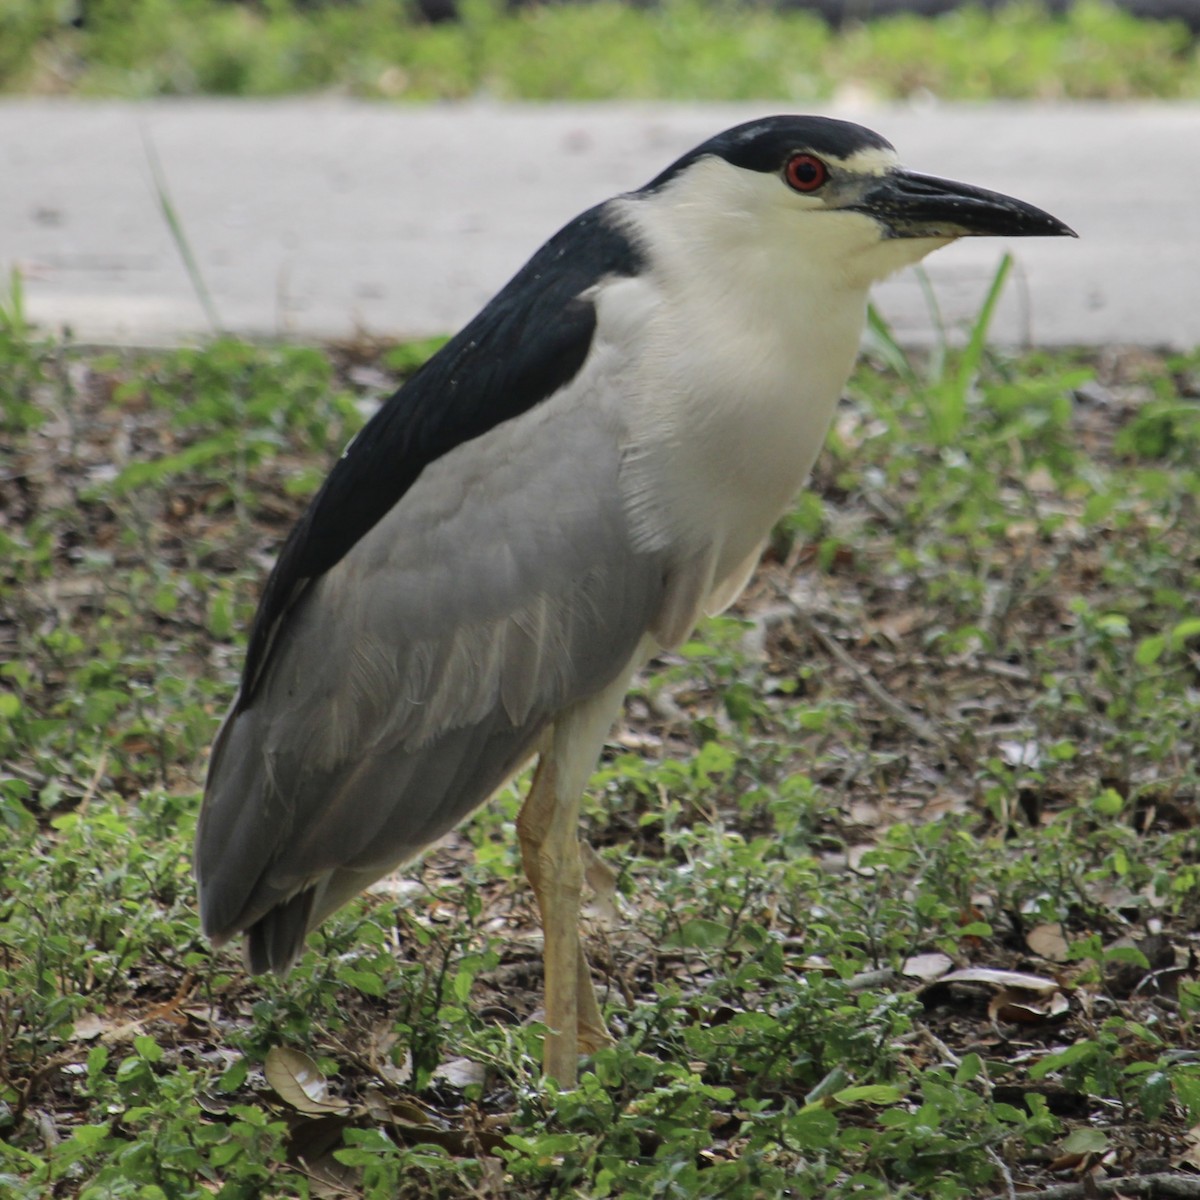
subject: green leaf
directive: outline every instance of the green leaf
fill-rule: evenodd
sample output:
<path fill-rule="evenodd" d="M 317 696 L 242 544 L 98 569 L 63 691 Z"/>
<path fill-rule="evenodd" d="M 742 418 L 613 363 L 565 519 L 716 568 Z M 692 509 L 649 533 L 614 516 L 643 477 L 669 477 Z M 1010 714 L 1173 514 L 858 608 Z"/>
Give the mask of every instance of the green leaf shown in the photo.
<path fill-rule="evenodd" d="M 1160 634 L 1147 637 L 1141 640 L 1136 648 L 1134 658 L 1137 665 L 1147 667 L 1155 663 L 1162 656 L 1167 644 L 1166 636 Z"/>
<path fill-rule="evenodd" d="M 210 603 L 208 618 L 209 631 L 216 640 L 228 640 L 232 636 L 233 630 L 232 604 L 229 593 L 223 590 L 218 590 L 213 595 Z"/>
<path fill-rule="evenodd" d="M 839 1103 L 845 1105 L 859 1104 L 890 1105 L 899 1102 L 904 1094 L 897 1088 L 891 1085 L 855 1085 L 834 1093 L 834 1099 Z"/>
<path fill-rule="evenodd" d="M 1062 1141 L 1062 1148 L 1064 1153 L 1075 1154 L 1102 1153 L 1108 1149 L 1110 1144 L 1107 1136 L 1101 1130 L 1093 1128 L 1081 1128 L 1073 1131 Z"/>
<path fill-rule="evenodd" d="M 1171 1085 L 1168 1073 L 1157 1069 L 1146 1077 L 1138 1091 L 1139 1100 L 1146 1118 L 1150 1121 L 1157 1121 L 1162 1115 L 1171 1091 Z"/>
<path fill-rule="evenodd" d="M 1170 642 L 1172 649 L 1176 649 L 1191 639 L 1200 637 L 1200 618 L 1190 618 L 1180 622 L 1170 630 Z"/>
<path fill-rule="evenodd" d="M 134 1047 L 138 1055 L 147 1062 L 156 1063 L 161 1060 L 163 1053 L 162 1049 L 154 1037 L 147 1035 L 138 1035 L 133 1038 Z"/>
<path fill-rule="evenodd" d="M 1135 946 L 1129 945 L 1120 945 L 1104 950 L 1103 957 L 1105 962 L 1127 963 L 1148 970 L 1150 969 L 1150 963 L 1145 954 Z"/>
<path fill-rule="evenodd" d="M 108 1124 L 78 1126 L 73 1130 L 70 1139 L 75 1145 L 85 1151 L 102 1143 L 110 1134 L 110 1128 Z"/>
<path fill-rule="evenodd" d="M 726 945 L 731 933 L 729 926 L 717 921 L 705 918 L 693 918 L 683 922 L 678 928 L 667 934 L 662 943 L 667 948 L 712 949 Z"/>
<path fill-rule="evenodd" d="M 87 1072 L 90 1079 L 100 1076 L 108 1064 L 110 1055 L 107 1046 L 99 1043 L 88 1052 L 86 1062 Z"/>
<path fill-rule="evenodd" d="M 704 744 L 695 758 L 695 769 L 698 775 L 709 778 L 726 776 L 731 772 L 736 764 L 736 757 L 726 745 L 714 740 Z"/>
<path fill-rule="evenodd" d="M 805 1095 L 805 1104 L 812 1104 L 842 1089 L 850 1077 L 845 1068 L 839 1065 L 830 1070 L 824 1078 L 812 1089 Z"/>
<path fill-rule="evenodd" d="M 980 1075 L 983 1070 L 983 1063 L 981 1057 L 976 1053 L 970 1053 L 964 1056 L 955 1073 L 955 1082 L 962 1084 L 969 1083 Z"/>

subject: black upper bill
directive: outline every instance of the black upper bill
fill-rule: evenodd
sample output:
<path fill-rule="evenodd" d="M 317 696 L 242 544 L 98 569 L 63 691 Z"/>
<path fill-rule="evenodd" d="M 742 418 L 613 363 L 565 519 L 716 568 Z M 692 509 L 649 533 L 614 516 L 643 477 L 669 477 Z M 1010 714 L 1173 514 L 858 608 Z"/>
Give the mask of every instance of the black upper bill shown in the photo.
<path fill-rule="evenodd" d="M 878 184 L 870 187 L 858 208 L 881 222 L 892 237 L 913 238 L 925 237 L 998 236 L 1015 237 L 1038 236 L 1078 236 L 1067 225 L 1041 209 L 1006 195 L 970 185 L 901 170 L 894 170 L 880 177 Z"/>

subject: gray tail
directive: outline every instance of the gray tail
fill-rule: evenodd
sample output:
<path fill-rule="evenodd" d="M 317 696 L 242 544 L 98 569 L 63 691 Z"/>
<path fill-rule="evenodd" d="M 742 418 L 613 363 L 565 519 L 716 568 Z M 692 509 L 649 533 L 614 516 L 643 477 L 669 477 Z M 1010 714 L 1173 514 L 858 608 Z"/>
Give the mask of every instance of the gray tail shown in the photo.
<path fill-rule="evenodd" d="M 309 887 L 273 908 L 245 931 L 243 954 L 247 971 L 257 974 L 272 971 L 279 974 L 286 973 L 302 953 L 310 922 L 316 889 Z"/>

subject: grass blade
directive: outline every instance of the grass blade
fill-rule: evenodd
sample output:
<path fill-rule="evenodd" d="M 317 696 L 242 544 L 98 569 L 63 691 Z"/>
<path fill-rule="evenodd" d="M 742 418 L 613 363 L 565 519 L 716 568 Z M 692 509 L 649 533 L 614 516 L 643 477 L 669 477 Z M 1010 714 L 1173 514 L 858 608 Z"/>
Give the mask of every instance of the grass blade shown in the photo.
<path fill-rule="evenodd" d="M 986 344 L 989 331 L 996 307 L 1014 262 L 1010 253 L 1005 253 L 1001 259 L 981 308 L 972 327 L 969 339 L 959 364 L 957 389 L 964 405 L 969 388 L 978 371 Z"/>
<path fill-rule="evenodd" d="M 874 354 L 881 360 L 886 368 L 895 372 L 909 387 L 916 388 L 920 386 L 920 381 L 905 352 L 897 340 L 889 322 L 882 315 L 873 303 L 869 303 L 867 310 L 867 324 L 864 342 L 868 354 Z"/>
<path fill-rule="evenodd" d="M 154 144 L 147 131 L 143 130 L 143 143 L 153 178 L 159 205 L 180 255 L 194 291 L 214 334 L 222 334 L 223 327 L 177 211 L 171 198 L 164 172 Z"/>

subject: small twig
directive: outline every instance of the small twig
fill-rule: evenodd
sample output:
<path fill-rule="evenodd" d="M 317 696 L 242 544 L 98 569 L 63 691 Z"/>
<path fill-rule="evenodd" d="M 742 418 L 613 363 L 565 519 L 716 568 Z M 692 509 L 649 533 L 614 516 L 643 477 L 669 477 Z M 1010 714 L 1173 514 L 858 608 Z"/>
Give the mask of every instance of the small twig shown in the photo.
<path fill-rule="evenodd" d="M 852 992 L 866 991 L 885 986 L 897 979 L 897 972 L 889 967 L 860 972 L 846 980 L 846 989 Z"/>
<path fill-rule="evenodd" d="M 96 793 L 107 766 L 108 750 L 106 746 L 102 750 L 92 776 L 86 788 L 77 811 L 82 815 L 86 813 Z"/>
<path fill-rule="evenodd" d="M 921 740 L 944 748 L 948 747 L 947 740 L 934 725 L 890 695 L 874 677 L 857 663 L 849 653 L 833 638 L 818 626 L 809 615 L 793 603 L 790 608 L 796 620 L 817 640 L 824 650 L 842 666 L 853 674 L 860 684 L 888 715 L 908 729 Z"/>
<path fill-rule="evenodd" d="M 956 1069 L 962 1065 L 962 1058 L 958 1055 L 941 1039 L 928 1028 L 923 1028 L 922 1032 L 923 1036 L 934 1049 L 943 1057 L 944 1061 Z"/>
<path fill-rule="evenodd" d="M 998 1169 L 1005 1183 L 1005 1200 L 1017 1200 L 1017 1195 L 1013 1178 L 1006 1164 L 993 1147 L 989 1146 L 985 1150 L 987 1155 Z"/>
<path fill-rule="evenodd" d="M 1023 1200 L 1092 1200 L 1096 1197 L 1120 1196 L 1148 1200 L 1193 1200 L 1200 1197 L 1200 1177 L 1163 1173 L 1148 1175 L 1057 1185 L 1039 1191 L 1023 1193 Z M 1005 1195 L 999 1192 L 989 1200 L 1006 1200 Z"/>
<path fill-rule="evenodd" d="M 52 1056 L 31 1072 L 11 1113 L 11 1123 L 14 1127 L 19 1126 L 38 1088 L 43 1081 L 59 1069 L 72 1061 L 76 1056 L 74 1048 L 68 1048 Z"/>

